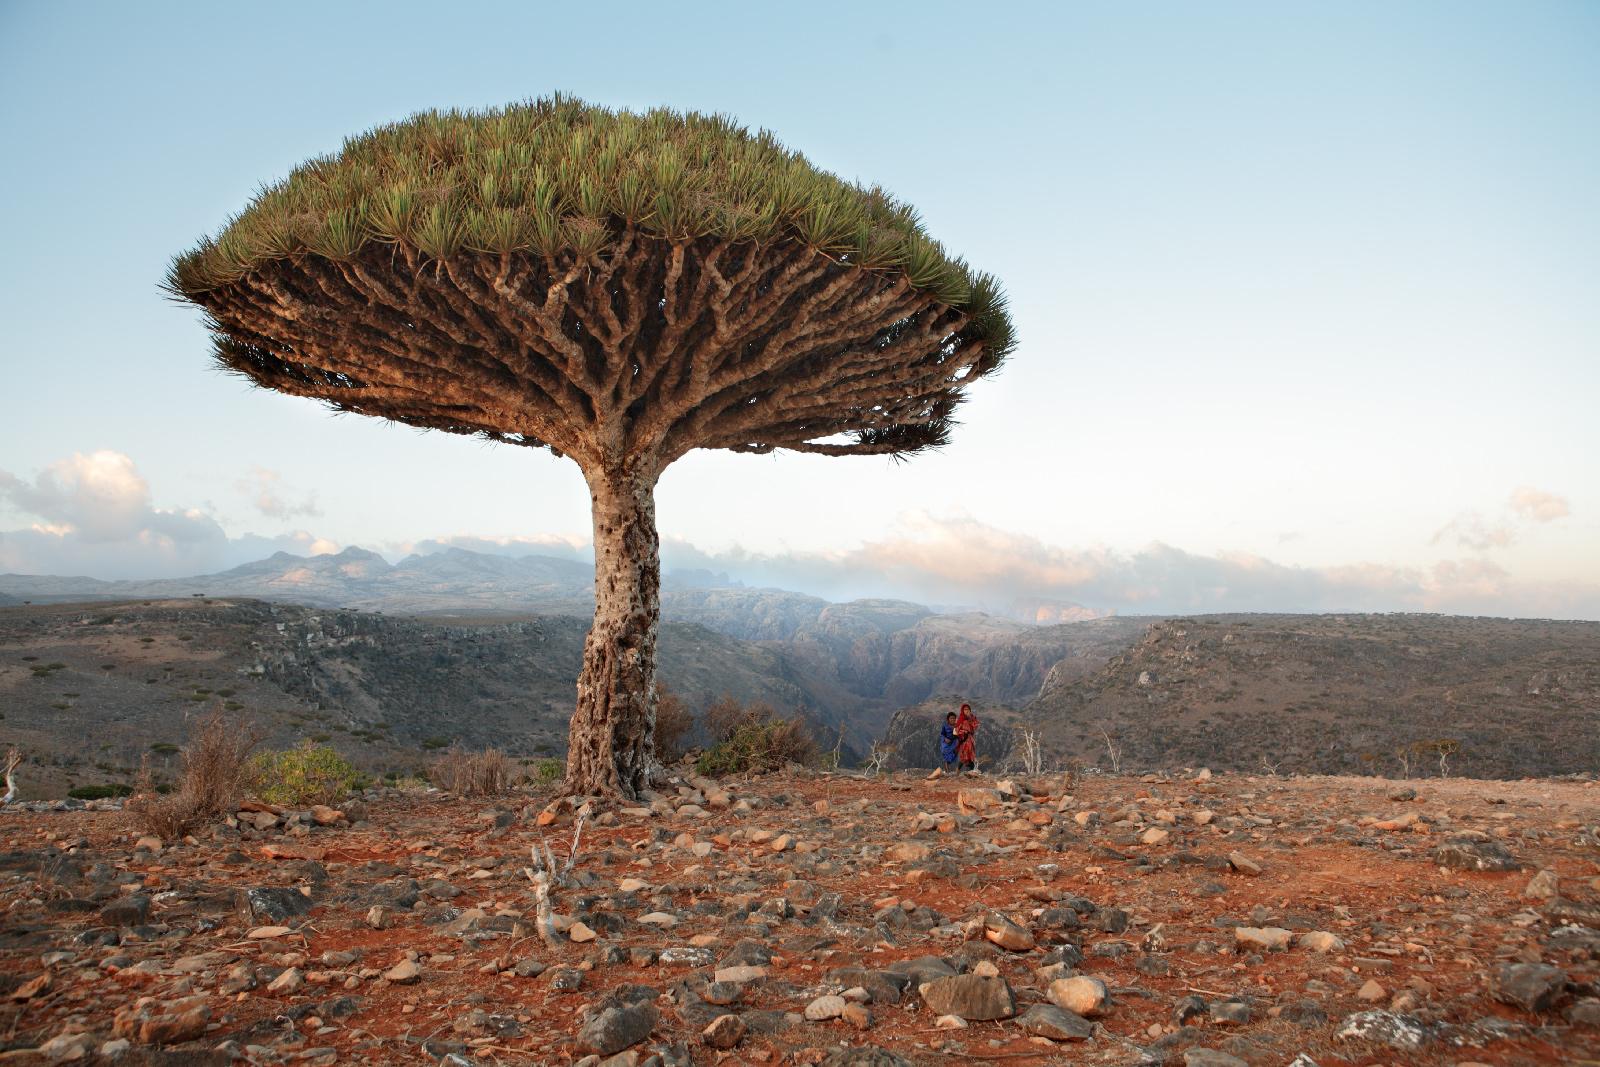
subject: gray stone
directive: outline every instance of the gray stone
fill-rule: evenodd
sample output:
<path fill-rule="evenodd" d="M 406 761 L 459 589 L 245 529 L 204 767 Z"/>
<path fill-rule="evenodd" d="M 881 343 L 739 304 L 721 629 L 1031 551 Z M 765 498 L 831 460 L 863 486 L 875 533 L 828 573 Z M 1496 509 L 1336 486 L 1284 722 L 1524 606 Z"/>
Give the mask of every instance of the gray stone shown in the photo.
<path fill-rule="evenodd" d="M 713 954 L 706 948 L 679 946 L 663 950 L 659 956 L 659 962 L 666 965 L 694 968 L 704 967 L 712 964 Z"/>
<path fill-rule="evenodd" d="M 1500 966 L 1495 976 L 1492 990 L 1496 1000 L 1537 1013 L 1547 1012 L 1553 1009 L 1564 994 L 1568 978 L 1567 974 L 1559 968 L 1543 963 L 1519 963 Z"/>
<path fill-rule="evenodd" d="M 106 922 L 112 925 L 130 927 L 144 924 L 148 919 L 152 899 L 147 895 L 135 893 L 107 904 L 100 910 L 100 917 Z"/>
<path fill-rule="evenodd" d="M 741 997 L 744 987 L 740 984 L 732 982 L 714 981 L 705 986 L 701 993 L 702 997 L 707 1003 L 718 1006 L 727 1006 L 733 1004 Z"/>
<path fill-rule="evenodd" d="M 1465 838 L 1456 838 L 1438 847 L 1434 853 L 1434 861 L 1442 866 L 1460 870 L 1483 871 L 1514 871 L 1520 869 L 1521 864 L 1504 845 L 1496 841 Z"/>
<path fill-rule="evenodd" d="M 1192 1048 L 1184 1052 L 1184 1067 L 1250 1067 L 1246 1061 L 1225 1052 L 1208 1048 Z"/>
<path fill-rule="evenodd" d="M 296 889 L 277 887 L 254 887 L 239 891 L 240 909 L 249 921 L 257 925 L 284 925 L 292 918 L 306 914 L 312 907 L 312 901 Z"/>
<path fill-rule="evenodd" d="M 549 988 L 555 992 L 577 992 L 581 986 L 583 973 L 575 968 L 563 967 L 551 968 L 547 973 Z"/>
<path fill-rule="evenodd" d="M 826 995 L 813 999 L 804 1010 L 804 1017 L 810 1021 L 826 1021 L 840 1017 L 843 1013 L 846 1003 L 843 998 L 835 995 Z"/>
<path fill-rule="evenodd" d="M 908 975 L 911 983 L 919 985 L 941 978 L 955 975 L 957 971 L 950 963 L 941 957 L 926 956 L 906 961 L 898 961 L 890 965 L 890 972 Z M 854 984 L 866 984 L 857 980 Z"/>
<path fill-rule="evenodd" d="M 1173 1022 L 1179 1026 L 1183 1026 L 1191 1019 L 1207 1015 L 1209 1010 L 1207 1002 L 1200 996 L 1191 994 L 1182 998 L 1175 1007 L 1173 1014 Z"/>
<path fill-rule="evenodd" d="M 1088 1039 L 1093 1033 L 1095 1024 L 1076 1014 L 1051 1004 L 1035 1004 L 1017 1020 L 1022 1028 L 1030 1034 L 1060 1041 Z"/>
<path fill-rule="evenodd" d="M 1356 1041 L 1382 1045 L 1402 1051 L 1419 1051 L 1428 1041 L 1428 1031 L 1416 1017 L 1380 1010 L 1353 1013 L 1344 1020 L 1334 1037 L 1341 1041 Z"/>
<path fill-rule="evenodd" d="M 1016 1012 L 1015 1000 L 1009 986 L 1003 978 L 989 978 L 968 974 L 937 979 L 921 987 L 921 995 L 926 1005 L 938 1015 L 955 1015 L 970 1021 L 989 1021 L 1013 1017 Z"/>
<path fill-rule="evenodd" d="M 1578 1001 L 1567 1008 L 1564 1014 L 1567 1021 L 1574 1026 L 1600 1030 L 1600 999 L 1592 998 L 1587 998 Z"/>
<path fill-rule="evenodd" d="M 647 1039 L 658 1020 L 658 1012 L 652 1003 L 640 1002 L 605 1009 L 583 1026 L 578 1035 L 577 1042 L 579 1048 L 605 1056 L 614 1055 Z"/>
<path fill-rule="evenodd" d="M 735 1014 L 725 1014 L 718 1017 L 705 1027 L 702 1033 L 702 1039 L 708 1047 L 725 1050 L 734 1048 L 742 1041 L 747 1031 L 747 1025 Z"/>
<path fill-rule="evenodd" d="M 827 972 L 826 981 L 844 988 L 861 987 L 871 995 L 873 1003 L 888 1004 L 897 1004 L 901 1002 L 904 992 L 913 980 L 909 975 L 892 971 L 873 970 L 859 967 L 846 967 Z M 946 977 L 948 974 L 929 975 L 929 978 Z M 954 970 L 947 967 L 949 974 L 953 974 Z"/>

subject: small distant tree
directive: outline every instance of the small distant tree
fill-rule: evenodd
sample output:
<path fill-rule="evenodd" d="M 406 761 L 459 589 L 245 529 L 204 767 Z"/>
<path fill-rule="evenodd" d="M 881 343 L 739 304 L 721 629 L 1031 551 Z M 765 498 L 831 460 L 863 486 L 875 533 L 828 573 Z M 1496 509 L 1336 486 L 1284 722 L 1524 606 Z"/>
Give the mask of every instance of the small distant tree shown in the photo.
<path fill-rule="evenodd" d="M 617 112 L 560 97 L 483 112 L 428 112 L 356 137 L 265 189 L 217 235 L 173 262 L 168 291 L 204 310 L 220 365 L 266 388 L 326 402 L 337 410 L 533 448 L 574 459 L 587 481 L 592 510 L 596 600 L 569 730 L 568 791 L 636 797 L 654 766 L 660 579 L 655 490 L 664 469 L 694 449 L 908 457 L 947 442 L 967 387 L 996 370 L 1013 346 L 1012 325 L 999 286 L 927 237 L 914 211 L 879 188 L 858 185 L 821 170 L 765 132 L 753 133 L 722 115 Z"/>
<path fill-rule="evenodd" d="M 888 761 L 895 753 L 897 746 L 889 745 L 882 741 L 874 741 L 871 745 L 868 757 L 864 765 L 868 776 L 876 776 L 882 773 Z"/>
<path fill-rule="evenodd" d="M 1031 777 L 1037 777 L 1042 771 L 1042 749 L 1040 736 L 1037 730 L 1025 729 L 1020 732 L 1022 744 L 1022 751 L 1021 756 L 1025 772 Z"/>
<path fill-rule="evenodd" d="M 1400 764 L 1402 778 L 1408 780 L 1411 776 L 1411 768 L 1415 752 L 1415 745 L 1401 745 L 1394 750 L 1394 756 Z"/>
<path fill-rule="evenodd" d="M 1111 728 L 1103 723 L 1097 725 L 1097 730 L 1103 741 L 1107 751 L 1113 773 L 1120 775 L 1122 755 L 1122 746 L 1119 735 Z"/>
<path fill-rule="evenodd" d="M 1459 740 L 1448 738 L 1439 738 L 1428 743 L 1429 751 L 1438 759 L 1439 775 L 1443 779 L 1449 777 L 1449 762 L 1452 757 L 1461 751 L 1462 746 Z"/>

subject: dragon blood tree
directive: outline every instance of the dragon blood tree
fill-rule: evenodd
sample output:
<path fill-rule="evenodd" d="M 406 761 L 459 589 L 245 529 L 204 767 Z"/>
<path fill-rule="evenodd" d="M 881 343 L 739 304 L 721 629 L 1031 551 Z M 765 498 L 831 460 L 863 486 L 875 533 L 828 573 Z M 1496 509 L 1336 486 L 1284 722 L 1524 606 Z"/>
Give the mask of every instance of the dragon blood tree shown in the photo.
<path fill-rule="evenodd" d="M 1012 346 L 1012 328 L 999 287 L 925 237 L 913 210 L 884 193 L 823 172 L 764 132 L 754 135 L 721 115 L 615 112 L 560 97 L 484 113 L 429 112 L 351 139 L 338 154 L 314 159 L 256 197 L 220 234 L 175 260 L 166 287 L 206 311 L 218 363 L 266 388 L 325 401 L 335 409 L 550 451 L 577 461 L 592 499 L 596 603 L 570 729 L 569 791 L 631 796 L 646 784 L 652 764 L 660 571 L 653 488 L 665 467 L 694 448 L 902 457 L 945 442 L 965 387 L 996 369 Z"/>

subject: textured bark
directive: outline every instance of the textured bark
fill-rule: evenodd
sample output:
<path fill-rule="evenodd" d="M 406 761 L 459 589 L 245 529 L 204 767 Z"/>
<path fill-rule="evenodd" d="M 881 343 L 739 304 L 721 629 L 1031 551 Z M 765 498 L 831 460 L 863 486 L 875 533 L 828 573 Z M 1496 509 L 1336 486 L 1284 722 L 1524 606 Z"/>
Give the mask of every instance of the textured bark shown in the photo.
<path fill-rule="evenodd" d="M 569 792 L 633 798 L 646 786 L 653 761 L 656 699 L 655 667 L 660 598 L 659 542 L 656 528 L 654 500 L 655 471 L 627 470 L 620 465 L 589 472 L 595 551 L 595 619 L 586 641 L 584 661 L 578 684 L 577 709 L 570 726 L 566 784 Z"/>

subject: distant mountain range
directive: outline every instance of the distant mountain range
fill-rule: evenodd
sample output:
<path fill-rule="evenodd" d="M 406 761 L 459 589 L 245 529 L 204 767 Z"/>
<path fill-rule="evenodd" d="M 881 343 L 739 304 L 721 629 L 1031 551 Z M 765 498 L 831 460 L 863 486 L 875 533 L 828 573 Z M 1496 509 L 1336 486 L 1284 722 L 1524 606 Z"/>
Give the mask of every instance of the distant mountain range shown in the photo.
<path fill-rule="evenodd" d="M 249 597 L 308 605 L 415 615 L 521 614 L 590 616 L 593 609 L 593 569 L 587 562 L 542 555 L 510 557 L 454 548 L 408 557 L 394 565 L 372 551 L 351 547 L 337 554 L 302 557 L 283 552 L 215 574 L 180 578 L 106 581 L 95 578 L 0 574 L 0 604 L 29 601 L 38 604 L 95 599 L 177 598 L 186 596 Z M 746 640 L 786 640 L 821 616 L 830 601 L 785 590 L 747 588 L 700 569 L 665 574 L 662 611 L 666 618 L 693 621 Z M 1032 600 L 1013 604 L 1009 618 L 1028 623 L 1074 622 L 1096 617 L 1099 613 L 1068 602 Z M 932 608 L 903 602 L 870 601 L 911 622 L 934 613 Z"/>

